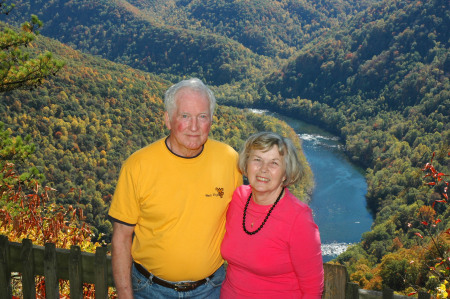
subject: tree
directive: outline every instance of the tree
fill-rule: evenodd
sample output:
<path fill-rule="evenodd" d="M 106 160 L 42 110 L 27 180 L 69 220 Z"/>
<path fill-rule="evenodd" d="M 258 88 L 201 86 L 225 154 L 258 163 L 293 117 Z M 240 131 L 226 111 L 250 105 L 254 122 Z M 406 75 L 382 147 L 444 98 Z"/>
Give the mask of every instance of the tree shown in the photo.
<path fill-rule="evenodd" d="M 21 88 L 32 88 L 41 84 L 43 79 L 51 75 L 53 75 L 63 67 L 64 63 L 53 58 L 52 53 L 48 52 L 42 53 L 33 58 L 30 57 L 30 52 L 21 49 L 26 48 L 35 38 L 39 33 L 38 29 L 44 24 L 33 14 L 29 22 L 23 23 L 20 30 L 13 29 L 4 24 L 0 24 L 0 88 L 0 92 L 10 91 Z M 7 14 L 13 9 L 14 4 L 8 4 L 8 0 L 0 0 L 0 13 Z"/>

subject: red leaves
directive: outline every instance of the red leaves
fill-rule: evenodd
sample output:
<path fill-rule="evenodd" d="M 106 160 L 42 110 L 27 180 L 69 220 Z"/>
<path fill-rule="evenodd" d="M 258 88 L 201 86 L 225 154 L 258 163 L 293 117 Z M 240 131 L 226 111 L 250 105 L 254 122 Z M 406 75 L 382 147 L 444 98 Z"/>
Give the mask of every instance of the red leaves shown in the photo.
<path fill-rule="evenodd" d="M 436 227 L 438 223 L 442 222 L 441 219 L 434 219 L 436 212 L 434 209 L 436 203 L 448 203 L 448 190 L 449 182 L 444 180 L 447 175 L 436 170 L 432 163 L 435 156 L 434 152 L 430 162 L 421 170 L 427 172 L 424 178 L 431 177 L 431 181 L 423 183 L 433 188 L 436 193 L 434 195 L 438 194 L 442 197 L 433 201 L 431 206 L 428 210 L 424 206 L 419 209 L 419 214 L 421 217 L 421 222 L 425 227 L 425 231 L 429 233 L 431 238 L 430 244 L 434 244 L 437 251 L 438 256 L 436 259 L 437 262 L 434 266 L 430 265 L 429 270 L 434 273 L 438 273 L 438 278 L 442 282 L 444 278 L 439 273 L 449 273 L 450 267 L 450 256 L 448 256 L 450 251 L 442 251 L 440 248 L 440 243 L 445 241 L 446 237 L 442 237 L 446 234 L 450 236 L 450 228 L 448 228 L 444 231 L 434 236 L 430 227 L 428 227 L 431 222 L 432 227 Z M 421 233 L 416 232 L 415 234 L 422 239 L 424 239 Z M 408 296 L 414 295 L 415 292 L 408 294 Z M 433 213 L 432 214 L 430 209 L 432 209 Z M 444 267 L 447 270 L 443 270 Z"/>
<path fill-rule="evenodd" d="M 436 268 L 441 265 L 445 263 L 445 260 L 441 260 L 440 262 L 435 265 Z"/>
<path fill-rule="evenodd" d="M 444 177 L 449 176 L 441 172 L 438 172 L 432 163 L 435 156 L 435 155 L 434 151 L 431 159 L 430 162 L 426 164 L 422 170 L 422 171 L 427 172 L 424 178 L 430 177 L 433 180 L 430 182 L 426 182 L 425 185 L 431 186 L 435 187 L 437 192 L 441 195 L 442 199 L 440 200 L 435 200 L 433 203 L 433 209 L 436 202 L 441 203 L 448 203 L 448 190 L 449 182 L 444 180 Z"/>
<path fill-rule="evenodd" d="M 19 240 L 23 238 L 30 238 L 37 244 L 42 245 L 45 243 L 55 243 L 57 247 L 67 247 L 73 244 L 70 240 L 75 240 L 77 244 L 81 244 L 84 240 L 89 242 L 91 233 L 90 228 L 85 224 L 79 228 L 80 220 L 85 218 L 81 209 L 70 206 L 66 209 L 64 206 L 53 203 L 49 195 L 49 191 L 57 191 L 53 188 L 49 187 L 42 187 L 36 180 L 21 181 L 19 176 L 14 170 L 14 164 L 10 163 L 4 163 L 0 169 L 0 173 L 3 183 L 0 187 L 0 197 L 5 199 L 10 208 L 6 208 L 0 209 L 0 228 L 14 240 Z"/>
<path fill-rule="evenodd" d="M 441 181 L 443 176 L 448 176 L 443 173 L 438 173 L 433 176 L 435 177 L 439 180 L 437 181 Z"/>
<path fill-rule="evenodd" d="M 432 220 L 434 223 L 431 225 L 434 227 L 439 223 L 443 221 L 440 219 L 435 219 L 437 220 Z M 428 222 L 424 220 L 425 221 L 421 221 L 421 225 L 422 224 L 426 226 L 430 225 L 429 224 Z M 411 227 L 410 223 L 408 226 L 409 227 Z"/>
<path fill-rule="evenodd" d="M 416 235 L 423 239 L 423 237 L 420 233 L 416 232 L 415 235 Z"/>

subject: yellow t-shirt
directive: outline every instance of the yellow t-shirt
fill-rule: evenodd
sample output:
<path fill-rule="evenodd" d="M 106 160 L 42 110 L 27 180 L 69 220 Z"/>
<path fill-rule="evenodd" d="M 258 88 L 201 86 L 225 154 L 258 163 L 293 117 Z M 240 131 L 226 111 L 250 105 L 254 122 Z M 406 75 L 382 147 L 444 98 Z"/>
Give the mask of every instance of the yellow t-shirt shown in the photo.
<path fill-rule="evenodd" d="M 209 276 L 224 263 L 220 253 L 220 247 L 225 231 L 226 210 L 236 187 L 242 184 L 242 176 L 237 167 L 238 153 L 229 146 L 210 139 L 205 143 L 203 151 L 195 158 L 182 158 L 169 151 L 163 138 L 129 156 L 123 165 L 109 212 L 110 216 L 118 220 L 135 226 L 135 234 L 132 246 L 132 255 L 134 260 L 142 265 L 156 276 L 170 281 L 199 280 Z"/>

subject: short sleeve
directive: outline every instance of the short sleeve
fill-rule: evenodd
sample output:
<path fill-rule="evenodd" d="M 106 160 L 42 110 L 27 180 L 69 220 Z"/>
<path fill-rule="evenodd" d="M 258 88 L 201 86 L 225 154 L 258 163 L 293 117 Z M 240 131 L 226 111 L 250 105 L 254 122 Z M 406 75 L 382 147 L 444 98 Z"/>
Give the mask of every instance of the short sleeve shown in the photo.
<path fill-rule="evenodd" d="M 139 217 L 139 199 L 136 180 L 138 177 L 139 167 L 129 161 L 126 161 L 121 169 L 118 182 L 114 194 L 108 214 L 111 217 L 122 222 L 133 225 L 136 224 Z M 135 169 L 131 169 L 133 165 Z"/>

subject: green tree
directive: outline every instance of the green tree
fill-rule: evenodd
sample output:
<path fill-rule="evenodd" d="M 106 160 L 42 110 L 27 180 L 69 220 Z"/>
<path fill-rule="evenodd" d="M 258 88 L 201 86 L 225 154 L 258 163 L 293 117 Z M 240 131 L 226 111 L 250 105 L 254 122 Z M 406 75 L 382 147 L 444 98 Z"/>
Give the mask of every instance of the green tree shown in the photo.
<path fill-rule="evenodd" d="M 21 88 L 32 88 L 40 84 L 44 78 L 54 74 L 62 68 L 64 63 L 53 58 L 52 53 L 48 52 L 39 54 L 35 57 L 30 57 L 30 52 L 22 50 L 29 45 L 39 33 L 38 29 L 42 26 L 42 22 L 33 14 L 29 22 L 23 23 L 20 30 L 15 29 L 0 23 L 0 92 L 10 91 Z M 7 14 L 12 10 L 15 4 L 9 4 L 8 1 L 0 1 L 0 13 Z"/>

